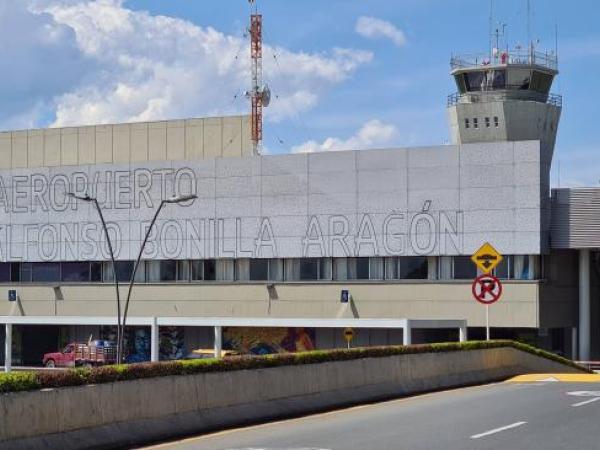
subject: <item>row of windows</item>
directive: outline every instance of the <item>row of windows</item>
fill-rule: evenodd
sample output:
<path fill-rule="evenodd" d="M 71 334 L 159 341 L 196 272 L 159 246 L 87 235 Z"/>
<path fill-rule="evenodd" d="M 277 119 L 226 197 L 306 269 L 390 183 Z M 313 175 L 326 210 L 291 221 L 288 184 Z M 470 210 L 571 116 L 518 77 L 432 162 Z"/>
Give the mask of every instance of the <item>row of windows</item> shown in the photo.
<path fill-rule="evenodd" d="M 470 127 L 471 129 L 471 123 L 474 129 L 478 129 L 479 127 L 479 119 L 477 118 L 472 118 L 472 123 L 470 118 L 465 118 L 465 128 L 469 129 Z M 484 123 L 486 128 L 490 128 L 491 126 L 491 121 L 490 117 L 485 117 L 484 119 Z M 499 128 L 499 120 L 498 116 L 494 116 L 493 119 L 493 123 L 495 128 Z"/>
<path fill-rule="evenodd" d="M 478 275 L 476 268 L 468 256 L 451 257 L 389 257 L 273 259 L 165 260 L 142 261 L 136 275 L 136 282 L 144 283 L 207 281 L 334 281 L 357 280 L 433 280 L 472 279 Z M 11 263 L 0 263 L 0 282 L 26 283 L 49 282 L 83 283 L 88 282 L 110 282 L 114 280 L 112 264 L 108 262 L 15 262 Z M 537 256 L 507 256 L 495 270 L 497 276 L 504 279 L 535 279 L 539 277 Z M 119 282 L 129 282 L 134 266 L 134 261 L 118 261 L 115 268 Z"/>

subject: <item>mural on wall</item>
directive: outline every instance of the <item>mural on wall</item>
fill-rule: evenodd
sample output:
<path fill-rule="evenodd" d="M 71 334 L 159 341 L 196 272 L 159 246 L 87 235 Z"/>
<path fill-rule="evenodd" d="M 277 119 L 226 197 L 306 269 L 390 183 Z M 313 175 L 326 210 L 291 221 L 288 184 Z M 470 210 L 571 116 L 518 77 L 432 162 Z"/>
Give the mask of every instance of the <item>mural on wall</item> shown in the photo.
<path fill-rule="evenodd" d="M 160 360 L 170 360 L 181 359 L 185 356 L 184 335 L 183 327 L 170 326 L 160 327 L 160 339 L 159 348 Z"/>
<path fill-rule="evenodd" d="M 125 332 L 123 345 L 125 360 L 126 363 L 133 363 L 150 361 L 150 329 L 143 327 L 127 327 Z M 117 339 L 117 326 L 102 326 L 101 333 L 102 338 L 116 343 Z"/>
<path fill-rule="evenodd" d="M 227 327 L 223 329 L 223 339 L 225 348 L 236 350 L 242 353 L 261 354 L 265 354 L 307 351 L 315 349 L 315 329 L 311 328 L 266 328 L 244 327 Z"/>

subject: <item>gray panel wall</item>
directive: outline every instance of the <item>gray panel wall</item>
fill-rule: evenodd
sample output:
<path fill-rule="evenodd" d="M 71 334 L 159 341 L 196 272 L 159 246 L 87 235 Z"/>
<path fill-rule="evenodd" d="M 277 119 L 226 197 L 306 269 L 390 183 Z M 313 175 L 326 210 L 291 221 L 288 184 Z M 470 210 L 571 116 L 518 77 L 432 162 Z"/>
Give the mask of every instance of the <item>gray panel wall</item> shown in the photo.
<path fill-rule="evenodd" d="M 3 261 L 96 260 L 108 258 L 96 212 L 90 204 L 69 199 L 65 193 L 89 194 L 99 199 L 117 246 L 117 259 L 132 259 L 136 257 L 143 235 L 160 200 L 179 194 L 196 193 L 199 198 L 190 204 L 166 206 L 151 237 L 144 257 L 166 259 L 254 257 L 441 255 L 470 254 L 488 240 L 505 254 L 540 254 L 540 144 L 532 141 L 384 150 L 354 151 L 238 158 L 221 158 L 196 161 L 161 161 L 115 165 L 90 165 L 33 169 L 0 170 L 0 256 Z"/>

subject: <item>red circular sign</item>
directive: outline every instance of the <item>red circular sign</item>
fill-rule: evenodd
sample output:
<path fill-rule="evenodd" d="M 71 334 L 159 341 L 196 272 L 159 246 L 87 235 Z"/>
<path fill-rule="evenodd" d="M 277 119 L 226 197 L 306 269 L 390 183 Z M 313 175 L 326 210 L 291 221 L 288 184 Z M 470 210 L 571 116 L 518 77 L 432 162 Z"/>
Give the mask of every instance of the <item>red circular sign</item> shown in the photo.
<path fill-rule="evenodd" d="M 477 277 L 472 284 L 472 292 L 475 299 L 479 302 L 486 305 L 492 304 L 498 301 L 502 294 L 503 289 L 500 280 L 492 275 L 485 274 Z"/>

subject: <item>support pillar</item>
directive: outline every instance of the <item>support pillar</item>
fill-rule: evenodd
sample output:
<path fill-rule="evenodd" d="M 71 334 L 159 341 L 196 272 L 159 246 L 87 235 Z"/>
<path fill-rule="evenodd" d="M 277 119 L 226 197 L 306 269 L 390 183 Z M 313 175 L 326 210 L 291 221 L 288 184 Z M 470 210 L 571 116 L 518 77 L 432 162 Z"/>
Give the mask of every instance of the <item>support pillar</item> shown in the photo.
<path fill-rule="evenodd" d="M 412 330 L 410 322 L 407 319 L 405 327 L 403 329 L 403 345 L 411 345 L 412 343 Z"/>
<path fill-rule="evenodd" d="M 572 327 L 571 330 L 571 356 L 572 360 L 577 360 L 578 358 L 578 328 L 576 327 Z"/>
<path fill-rule="evenodd" d="M 579 318 L 578 359 L 584 361 L 589 361 L 590 357 L 590 336 L 591 332 L 590 328 L 591 320 L 590 295 L 590 249 L 581 249 L 579 252 Z"/>
<path fill-rule="evenodd" d="M 220 359 L 221 358 L 222 350 L 222 327 L 220 326 L 215 326 L 214 329 L 214 353 L 215 357 Z"/>
<path fill-rule="evenodd" d="M 159 362 L 159 328 L 156 317 L 152 318 L 151 331 L 151 362 Z"/>
<path fill-rule="evenodd" d="M 465 326 L 459 328 L 459 342 L 466 342 L 467 340 L 467 327 Z"/>
<path fill-rule="evenodd" d="M 5 364 L 4 368 L 5 372 L 11 372 L 12 368 L 12 324 L 5 324 Z"/>

